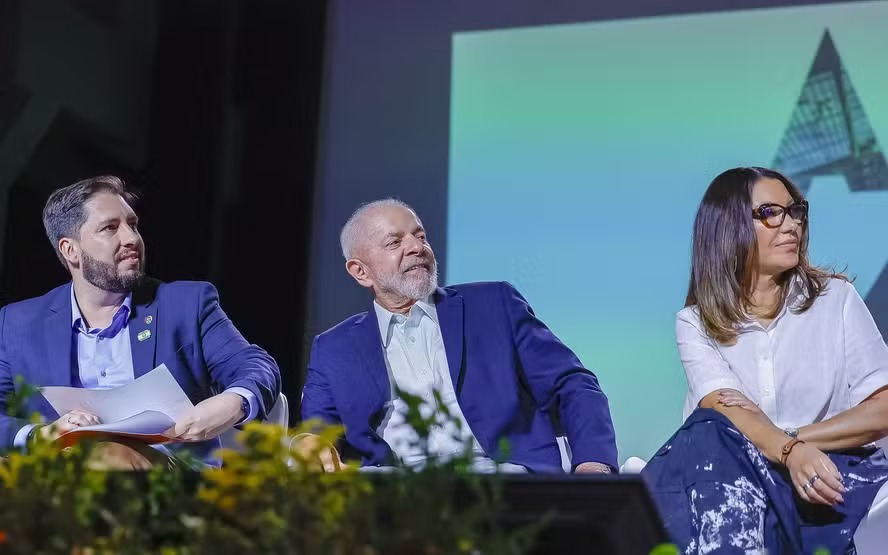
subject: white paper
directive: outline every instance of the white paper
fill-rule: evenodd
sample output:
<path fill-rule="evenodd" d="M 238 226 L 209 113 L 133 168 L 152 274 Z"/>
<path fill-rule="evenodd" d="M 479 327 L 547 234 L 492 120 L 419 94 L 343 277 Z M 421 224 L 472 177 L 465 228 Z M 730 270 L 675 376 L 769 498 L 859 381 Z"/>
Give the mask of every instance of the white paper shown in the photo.
<path fill-rule="evenodd" d="M 116 388 L 102 390 L 52 386 L 41 388 L 41 392 L 60 416 L 78 408 L 97 416 L 103 424 L 115 424 L 146 412 L 160 413 L 176 423 L 193 405 L 165 365 L 161 365 L 130 383 Z M 122 431 L 115 428 L 109 431 Z"/>
<path fill-rule="evenodd" d="M 73 432 L 82 432 L 87 431 L 120 433 L 146 435 L 160 435 L 174 426 L 175 422 L 168 416 L 162 413 L 154 411 L 145 411 L 125 419 L 110 423 L 75 428 Z"/>

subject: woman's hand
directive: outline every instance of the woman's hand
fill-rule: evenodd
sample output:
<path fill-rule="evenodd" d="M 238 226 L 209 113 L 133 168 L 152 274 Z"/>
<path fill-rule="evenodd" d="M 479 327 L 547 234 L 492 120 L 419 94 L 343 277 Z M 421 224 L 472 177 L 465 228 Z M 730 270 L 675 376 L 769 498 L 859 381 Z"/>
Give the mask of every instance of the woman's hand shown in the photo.
<path fill-rule="evenodd" d="M 786 465 L 795 488 L 801 498 L 808 502 L 832 506 L 844 502 L 842 495 L 845 491 L 840 473 L 832 461 L 821 451 L 815 447 L 800 442 L 793 449 L 786 461 Z M 753 412 L 764 414 L 759 407 L 743 394 L 733 389 L 718 390 L 718 403 L 727 407 L 737 407 Z"/>
<path fill-rule="evenodd" d="M 801 498 L 808 502 L 832 506 L 844 502 L 842 495 L 845 491 L 842 481 L 842 477 L 834 463 L 822 452 L 814 447 L 800 442 L 792 450 L 786 460 L 786 466 L 796 490 Z"/>
<path fill-rule="evenodd" d="M 727 407 L 739 407 L 754 412 L 762 412 L 760 408 L 747 397 L 738 391 L 733 389 L 724 389 L 718 391 L 718 402 Z"/>

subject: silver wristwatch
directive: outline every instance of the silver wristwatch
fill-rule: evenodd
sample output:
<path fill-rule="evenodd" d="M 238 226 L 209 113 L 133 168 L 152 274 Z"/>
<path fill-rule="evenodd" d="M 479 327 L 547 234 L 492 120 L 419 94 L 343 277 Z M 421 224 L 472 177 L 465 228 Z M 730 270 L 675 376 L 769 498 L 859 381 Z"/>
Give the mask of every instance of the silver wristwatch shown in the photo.
<path fill-rule="evenodd" d="M 786 434 L 792 438 L 797 438 L 799 433 L 799 432 L 798 428 L 792 427 L 788 427 L 783 430 Z"/>

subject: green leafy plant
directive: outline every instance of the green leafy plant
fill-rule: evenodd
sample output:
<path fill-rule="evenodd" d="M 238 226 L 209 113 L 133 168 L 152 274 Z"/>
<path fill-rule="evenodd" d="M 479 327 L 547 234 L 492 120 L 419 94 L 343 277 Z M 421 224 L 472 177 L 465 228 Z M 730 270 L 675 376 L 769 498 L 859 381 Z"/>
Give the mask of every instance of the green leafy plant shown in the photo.
<path fill-rule="evenodd" d="M 318 449 L 304 453 L 292 445 L 283 429 L 271 425 L 252 423 L 247 425 L 240 437 L 246 449 L 240 451 L 223 451 L 224 466 L 219 470 L 206 470 L 197 493 L 203 507 L 197 545 L 199 552 L 226 550 L 241 553 L 328 553 L 332 555 L 370 552 L 366 539 L 371 522 L 367 509 L 372 502 L 372 489 L 365 477 L 353 468 L 331 473 L 317 472 Z M 320 433 L 323 443 L 333 443 L 341 434 L 341 427 L 326 427 Z M 305 423 L 297 432 L 317 428 L 313 423 Z"/>
<path fill-rule="evenodd" d="M 18 553 L 70 553 L 71 546 L 92 544 L 92 525 L 101 519 L 102 508 L 99 500 L 107 492 L 107 477 L 104 473 L 88 471 L 84 449 L 59 450 L 49 443 L 38 441 L 27 455 L 14 452 L 0 464 L 0 484 L 2 500 L 0 504 L 0 527 L 5 537 L 5 549 Z M 64 535 L 46 534 L 46 530 L 65 530 Z"/>
<path fill-rule="evenodd" d="M 412 448 L 420 453 L 423 463 L 419 466 L 401 465 L 397 479 L 381 481 L 377 486 L 378 502 L 376 508 L 385 525 L 379 527 L 380 535 L 376 542 L 384 553 L 476 553 L 509 555 L 524 553 L 532 547 L 534 537 L 546 519 L 542 516 L 539 525 L 511 531 L 502 528 L 498 520 L 506 509 L 502 496 L 503 484 L 500 475 L 483 475 L 472 472 L 474 459 L 473 442 L 464 438 L 462 420 L 450 412 L 439 392 L 435 391 L 430 404 L 421 397 L 399 390 L 398 395 L 406 404 L 405 421 L 416 433 Z M 453 455 L 438 455 L 430 446 L 429 439 L 436 429 L 450 430 L 450 439 L 462 449 Z M 508 456 L 508 443 L 500 445 L 500 462 Z"/>
<path fill-rule="evenodd" d="M 47 554 L 161 553 L 166 554 L 289 553 L 335 555 L 412 554 L 521 554 L 531 547 L 537 527 L 505 531 L 498 522 L 504 508 L 499 478 L 472 474 L 472 442 L 465 442 L 453 457 L 437 457 L 430 449 L 427 440 L 436 426 L 450 425 L 459 441 L 462 427 L 436 393 L 432 407 L 423 406 L 423 400 L 402 392 L 407 407 L 406 420 L 416 431 L 416 445 L 428 458 L 422 467 L 403 466 L 390 475 L 362 474 L 354 465 L 332 473 L 320 472 L 318 462 L 323 444 L 335 444 L 344 431 L 338 426 L 320 427 L 312 421 L 288 431 L 271 424 L 249 423 L 238 436 L 242 449 L 221 452 L 224 467 L 196 472 L 188 462 L 167 467 L 156 466 L 147 472 L 108 472 L 94 469 L 98 446 L 86 441 L 66 450 L 38 436 L 26 452 L 12 451 L 0 464 L 0 553 Z M 321 436 L 316 448 L 307 450 L 295 439 L 308 430 Z M 26 405 L 16 400 L 17 411 Z"/>

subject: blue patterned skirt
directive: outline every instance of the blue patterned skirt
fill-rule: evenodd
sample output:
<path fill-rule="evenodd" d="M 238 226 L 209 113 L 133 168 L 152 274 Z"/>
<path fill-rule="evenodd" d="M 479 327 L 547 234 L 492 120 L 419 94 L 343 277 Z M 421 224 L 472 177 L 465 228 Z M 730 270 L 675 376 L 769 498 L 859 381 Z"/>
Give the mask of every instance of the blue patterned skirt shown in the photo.
<path fill-rule="evenodd" d="M 798 497 L 784 468 L 767 460 L 760 451 L 721 414 L 711 409 L 697 409 L 653 457 L 642 472 L 669 534 L 681 553 L 756 553 L 781 554 L 812 553 L 819 548 L 826 548 L 832 555 L 854 553 L 853 535 L 882 485 L 888 478 L 888 462 L 882 450 L 868 447 L 828 454 L 843 476 L 845 488 L 844 503 L 836 507 L 809 504 Z"/>

